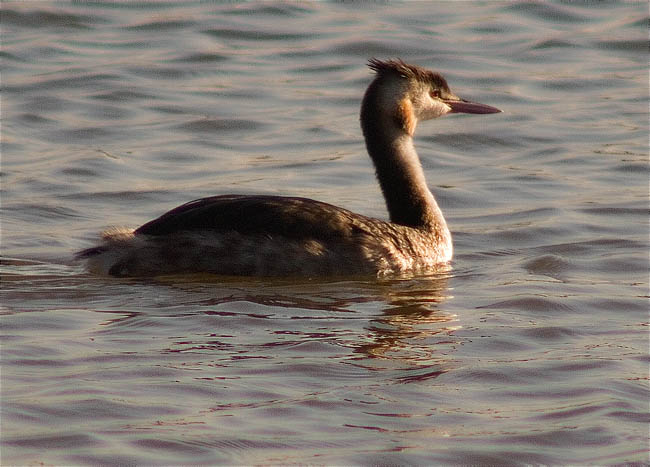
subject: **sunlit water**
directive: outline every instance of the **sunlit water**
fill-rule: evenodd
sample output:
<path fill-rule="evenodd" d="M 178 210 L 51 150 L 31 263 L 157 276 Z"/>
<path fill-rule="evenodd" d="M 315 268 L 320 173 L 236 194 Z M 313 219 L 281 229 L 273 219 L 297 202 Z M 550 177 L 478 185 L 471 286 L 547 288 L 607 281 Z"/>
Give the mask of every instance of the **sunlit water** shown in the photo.
<path fill-rule="evenodd" d="M 647 3 L 413 2 L 381 4 L 279 3 L 2 3 L 2 465 L 139 464 L 607 464 L 648 462 L 648 140 Z M 429 182 L 449 220 L 457 251 L 451 269 L 426 277 L 279 280 L 194 277 L 127 280 L 93 277 L 72 261 L 74 251 L 92 245 L 99 231 L 114 225 L 137 226 L 188 200 L 217 193 L 265 193 L 311 197 L 385 219 L 385 209 L 358 127 L 358 103 L 372 76 L 364 63 L 371 56 L 402 59 L 444 72 L 456 94 L 504 109 L 498 116 L 452 116 L 419 125 L 417 145 Z"/>

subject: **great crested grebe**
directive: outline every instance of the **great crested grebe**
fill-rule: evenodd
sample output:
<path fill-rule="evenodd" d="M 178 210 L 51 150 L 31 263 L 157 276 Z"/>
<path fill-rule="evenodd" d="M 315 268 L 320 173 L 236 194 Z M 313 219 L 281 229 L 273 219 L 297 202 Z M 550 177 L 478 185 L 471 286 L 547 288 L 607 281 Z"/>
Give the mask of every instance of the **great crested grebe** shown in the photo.
<path fill-rule="evenodd" d="M 453 258 L 451 235 L 439 206 L 427 186 L 421 165 L 413 144 L 413 136 L 418 122 L 457 112 L 483 114 L 500 112 L 498 108 L 463 100 L 452 93 L 446 81 L 440 74 L 397 60 L 382 61 L 372 58 L 368 65 L 376 74 L 362 101 L 360 119 L 368 152 L 374 164 L 390 217 L 390 222 L 367 217 L 323 202 L 296 197 L 227 195 L 208 197 L 186 203 L 135 229 L 113 229 L 103 233 L 101 245 L 78 252 L 77 257 L 87 259 L 90 272 L 118 276 L 149 276 L 169 274 L 202 273 L 254 276 L 311 276 L 396 273 L 424 271 Z"/>

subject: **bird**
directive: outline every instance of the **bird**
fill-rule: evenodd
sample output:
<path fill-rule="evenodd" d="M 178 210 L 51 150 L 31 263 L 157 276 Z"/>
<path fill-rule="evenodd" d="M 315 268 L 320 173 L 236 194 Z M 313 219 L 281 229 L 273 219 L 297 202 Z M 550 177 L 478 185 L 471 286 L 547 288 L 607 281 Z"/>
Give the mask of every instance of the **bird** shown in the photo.
<path fill-rule="evenodd" d="M 442 212 L 427 184 L 413 141 L 417 123 L 454 113 L 489 114 L 502 112 L 494 107 L 462 99 L 452 92 L 445 79 L 440 73 L 396 59 L 383 60 L 372 58 L 367 63 L 374 74 L 361 102 L 360 123 L 368 153 L 374 165 L 376 177 L 384 197 L 390 221 L 369 217 L 328 203 L 300 197 L 289 196 L 228 194 L 201 198 L 177 207 L 135 229 L 115 228 L 103 232 L 99 245 L 78 252 L 76 258 L 85 260 L 90 273 L 121 277 L 144 277 L 200 273 L 236 276 L 290 276 L 309 277 L 422 273 L 451 262 L 453 254 L 452 237 Z"/>

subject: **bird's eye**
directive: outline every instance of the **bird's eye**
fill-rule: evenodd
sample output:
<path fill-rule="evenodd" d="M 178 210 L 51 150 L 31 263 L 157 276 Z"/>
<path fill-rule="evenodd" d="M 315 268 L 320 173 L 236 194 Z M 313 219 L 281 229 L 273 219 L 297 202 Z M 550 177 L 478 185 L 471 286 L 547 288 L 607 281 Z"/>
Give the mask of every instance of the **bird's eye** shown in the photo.
<path fill-rule="evenodd" d="M 440 96 L 440 91 L 438 89 L 434 89 L 429 92 L 431 93 L 429 93 L 432 98 L 439 98 Z"/>

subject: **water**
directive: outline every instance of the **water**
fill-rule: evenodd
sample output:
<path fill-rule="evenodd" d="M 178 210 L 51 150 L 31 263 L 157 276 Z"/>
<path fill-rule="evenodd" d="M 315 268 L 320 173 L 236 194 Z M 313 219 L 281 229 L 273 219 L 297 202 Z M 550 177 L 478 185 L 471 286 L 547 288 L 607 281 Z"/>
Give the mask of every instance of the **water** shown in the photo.
<path fill-rule="evenodd" d="M 648 464 L 648 134 L 647 3 L 415 2 L 381 4 L 160 2 L 2 3 L 2 464 L 525 464 Z M 93 277 L 72 261 L 73 251 L 92 245 L 98 232 L 113 225 L 137 226 L 184 201 L 217 193 L 265 193 L 311 197 L 385 219 L 385 210 L 358 128 L 358 103 L 372 76 L 363 63 L 371 57 L 395 57 L 443 71 L 456 94 L 504 109 L 503 115 L 453 116 L 419 125 L 417 145 L 427 176 L 453 231 L 456 255 L 451 270 L 425 277 L 280 280 L 195 277 L 128 280 Z"/>

